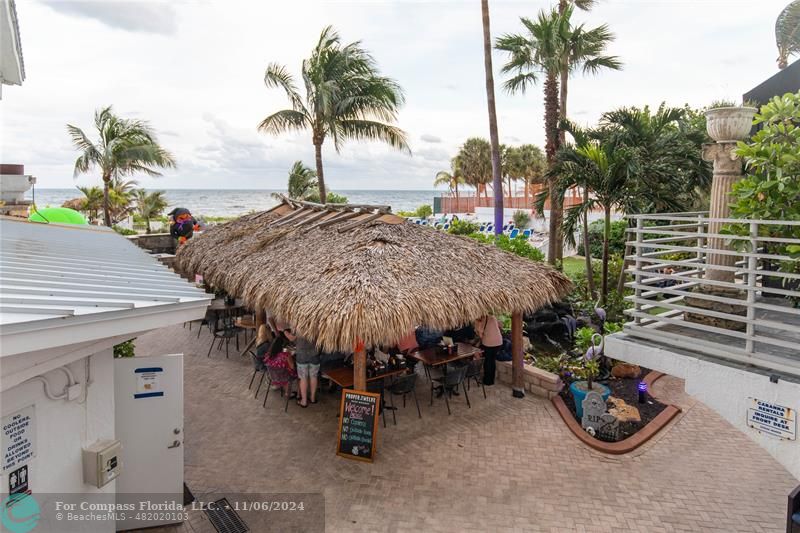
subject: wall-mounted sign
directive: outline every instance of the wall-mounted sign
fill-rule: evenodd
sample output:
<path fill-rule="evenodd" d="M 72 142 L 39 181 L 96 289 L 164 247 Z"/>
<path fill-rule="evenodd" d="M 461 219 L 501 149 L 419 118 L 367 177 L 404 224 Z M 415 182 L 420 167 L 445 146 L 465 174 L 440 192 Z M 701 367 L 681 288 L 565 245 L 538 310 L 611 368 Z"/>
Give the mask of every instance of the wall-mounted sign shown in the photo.
<path fill-rule="evenodd" d="M 4 472 L 16 466 L 27 462 L 36 455 L 35 406 L 31 405 L 7 416 L 2 417 L 2 456 L 3 464 L 2 468 Z"/>
<path fill-rule="evenodd" d="M 785 440 L 796 440 L 796 410 L 791 408 L 760 400 L 751 397 L 749 399 L 751 403 L 747 410 L 747 425 L 752 428 L 762 433 Z"/>
<path fill-rule="evenodd" d="M 28 468 L 27 464 L 9 474 L 9 480 L 8 491 L 9 495 L 21 493 L 27 493 L 29 489 Z"/>
<path fill-rule="evenodd" d="M 144 368 L 136 368 L 134 371 L 137 377 L 137 390 L 134 396 L 135 399 L 165 396 L 160 382 L 161 376 L 163 372 L 163 368 L 159 367 L 146 367 Z"/>

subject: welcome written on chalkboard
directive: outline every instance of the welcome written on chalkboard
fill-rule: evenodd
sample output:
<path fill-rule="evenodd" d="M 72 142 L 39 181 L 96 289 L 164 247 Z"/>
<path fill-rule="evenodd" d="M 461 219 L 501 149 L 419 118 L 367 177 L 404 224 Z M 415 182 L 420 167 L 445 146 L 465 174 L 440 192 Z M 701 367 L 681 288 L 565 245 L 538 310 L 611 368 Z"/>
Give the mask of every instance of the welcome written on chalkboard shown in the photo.
<path fill-rule="evenodd" d="M 378 422 L 380 395 L 366 392 L 361 392 L 345 389 L 342 394 L 340 409 L 338 441 L 337 446 L 337 454 L 348 458 L 371 462 L 374 458 L 375 446 L 375 434 Z"/>

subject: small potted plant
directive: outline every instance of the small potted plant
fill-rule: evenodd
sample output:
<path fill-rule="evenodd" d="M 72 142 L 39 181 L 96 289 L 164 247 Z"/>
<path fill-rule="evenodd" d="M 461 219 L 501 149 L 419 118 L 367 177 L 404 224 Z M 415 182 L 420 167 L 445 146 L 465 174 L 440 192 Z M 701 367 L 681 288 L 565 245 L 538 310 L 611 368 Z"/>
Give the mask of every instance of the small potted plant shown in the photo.
<path fill-rule="evenodd" d="M 707 133 L 712 139 L 718 142 L 733 142 L 745 139 L 749 134 L 757 108 L 750 105 L 748 101 L 742 105 L 738 105 L 731 101 L 714 101 L 705 112 Z"/>
<path fill-rule="evenodd" d="M 610 390 L 607 386 L 594 382 L 598 375 L 600 370 L 598 358 L 603 355 L 604 341 L 603 337 L 591 328 L 585 327 L 576 331 L 575 340 L 576 348 L 584 353 L 581 364 L 576 370 L 576 375 L 581 379 L 572 383 L 569 387 L 574 399 L 577 417 L 582 419 L 583 411 L 582 403 L 589 391 L 595 391 L 601 394 L 604 401 L 610 396 Z"/>

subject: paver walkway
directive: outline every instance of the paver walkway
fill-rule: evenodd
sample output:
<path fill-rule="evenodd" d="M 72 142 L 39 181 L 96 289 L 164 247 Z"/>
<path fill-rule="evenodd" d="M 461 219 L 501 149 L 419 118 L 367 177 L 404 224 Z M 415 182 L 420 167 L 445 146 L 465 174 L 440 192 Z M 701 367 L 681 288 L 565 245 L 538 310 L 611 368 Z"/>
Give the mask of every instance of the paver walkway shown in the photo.
<path fill-rule="evenodd" d="M 177 327 L 152 332 L 136 340 L 137 355 L 185 353 L 185 478 L 194 494 L 322 492 L 325 499 L 325 531 L 649 531 L 784 531 L 786 496 L 798 481 L 754 443 L 703 404 L 683 399 L 686 412 L 657 438 L 627 457 L 606 456 L 585 447 L 568 431 L 550 403 L 537 398 L 512 399 L 509 387 L 499 385 L 489 388 L 487 401 L 475 391 L 471 410 L 460 397 L 452 401 L 453 415 L 448 417 L 443 401 L 428 405 L 427 383 L 419 379 L 422 420 L 418 419 L 413 404 L 397 413 L 398 425 L 379 429 L 376 462 L 367 465 L 335 456 L 338 396 L 323 394 L 320 403 L 303 410 L 292 403 L 285 414 L 278 394 L 271 394 L 266 409 L 247 387 L 253 369 L 248 359 L 215 351 L 206 359 L 210 336 L 205 330 L 198 341 L 195 332 Z M 195 512 L 177 531 L 213 531 L 203 512 Z M 676 391 L 674 378 L 664 377 L 660 387 Z"/>

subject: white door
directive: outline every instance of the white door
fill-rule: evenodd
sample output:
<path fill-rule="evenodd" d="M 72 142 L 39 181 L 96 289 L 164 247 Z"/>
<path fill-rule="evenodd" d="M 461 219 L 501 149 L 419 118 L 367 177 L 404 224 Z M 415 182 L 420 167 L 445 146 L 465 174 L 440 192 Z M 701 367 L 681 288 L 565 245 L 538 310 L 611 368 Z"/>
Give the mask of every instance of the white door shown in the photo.
<path fill-rule="evenodd" d="M 167 502 L 182 505 L 183 501 L 184 461 L 183 440 L 183 354 L 124 358 L 115 359 L 115 395 L 116 437 L 122 444 L 122 471 L 116 482 L 117 502 L 152 501 L 159 504 Z M 145 513 L 133 521 L 117 522 L 117 529 L 121 530 L 157 526 L 180 521 L 180 513 Z"/>

